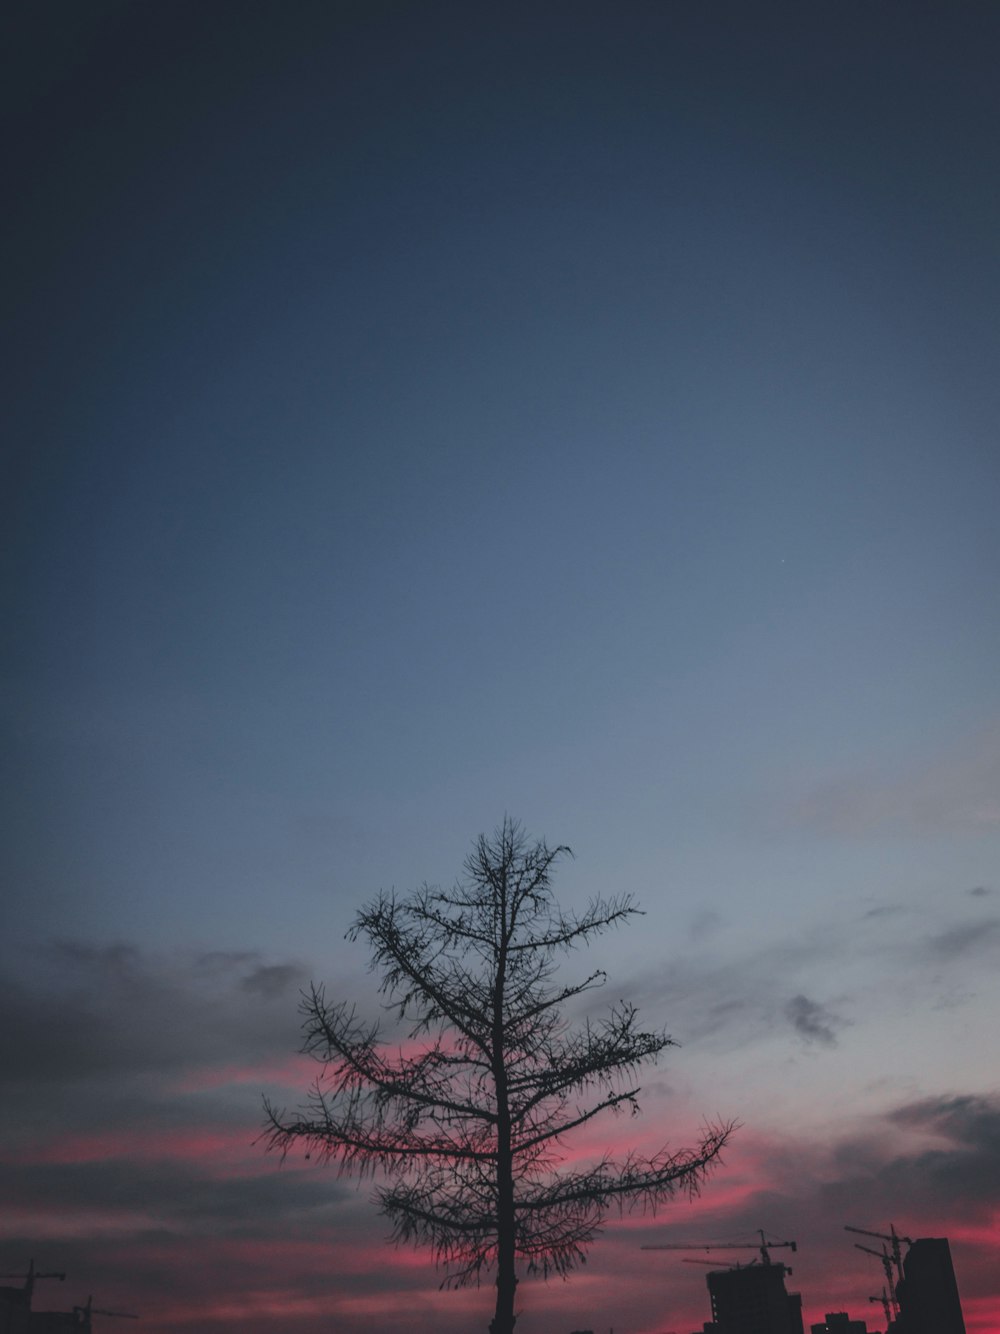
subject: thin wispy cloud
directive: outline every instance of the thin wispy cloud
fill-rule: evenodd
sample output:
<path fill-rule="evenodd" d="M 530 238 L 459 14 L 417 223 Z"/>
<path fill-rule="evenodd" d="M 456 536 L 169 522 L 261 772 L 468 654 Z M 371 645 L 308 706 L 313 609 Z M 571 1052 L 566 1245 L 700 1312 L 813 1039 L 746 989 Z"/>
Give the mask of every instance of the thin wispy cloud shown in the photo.
<path fill-rule="evenodd" d="M 864 915 L 866 919 L 871 920 L 895 916 L 905 911 L 902 905 L 883 905 L 867 910 Z"/>
<path fill-rule="evenodd" d="M 926 757 L 922 764 L 901 766 L 897 771 L 870 772 L 860 771 L 829 779 L 789 803 L 785 811 L 787 823 L 830 835 L 851 836 L 886 834 L 990 833 L 1000 829 L 1000 727 L 993 725 L 948 752 Z"/>
<path fill-rule="evenodd" d="M 819 935 L 793 933 L 744 952 L 724 956 L 686 953 L 669 957 L 656 969 L 646 969 L 635 978 L 635 996 L 643 1011 L 665 1016 L 671 1030 L 684 1045 L 743 1046 L 755 1042 L 769 1042 L 791 1032 L 810 1042 L 833 1046 L 836 1029 L 844 1023 L 825 1005 L 807 996 L 803 988 L 808 977 L 822 969 L 833 967 L 839 954 L 846 955 L 850 946 L 843 932 L 832 929 Z"/>
<path fill-rule="evenodd" d="M 956 960 L 988 953 L 1000 947 L 1000 917 L 991 917 L 963 923 L 948 928 L 928 938 L 926 944 L 928 953 L 936 959 L 946 961 Z"/>

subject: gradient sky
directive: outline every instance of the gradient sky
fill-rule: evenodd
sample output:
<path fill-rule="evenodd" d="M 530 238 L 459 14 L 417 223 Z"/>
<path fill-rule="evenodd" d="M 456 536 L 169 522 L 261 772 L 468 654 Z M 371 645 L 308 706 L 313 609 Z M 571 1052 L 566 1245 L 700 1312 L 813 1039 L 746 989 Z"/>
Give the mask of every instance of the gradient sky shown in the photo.
<path fill-rule="evenodd" d="M 524 1283 L 519 1334 L 614 1326 L 616 1334 L 686 1333 L 709 1316 L 703 1271 L 638 1245 L 770 1233 L 800 1241 L 794 1274 L 810 1321 L 841 1308 L 877 1324 L 881 1268 L 855 1250 L 842 1224 L 950 1237 L 970 1334 L 1000 1332 L 1000 615 L 1000 373 L 1000 10 L 990 5 L 878 2 L 421 4 L 39 2 L 4 19 L 6 147 L 3 502 L 1 1151 L 3 1266 L 69 1270 L 38 1299 L 139 1310 L 149 1334 L 464 1330 L 488 1321 L 492 1293 L 445 1294 L 425 1253 L 391 1250 L 366 1191 L 313 1164 L 276 1162 L 255 1145 L 262 1089 L 292 1103 L 311 1073 L 297 1056 L 297 990 L 312 977 L 374 1009 L 365 956 L 342 939 L 356 909 L 380 889 L 453 880 L 472 838 L 509 813 L 577 854 L 555 886 L 566 904 L 631 890 L 648 915 L 594 952 L 610 983 L 684 1044 L 648 1083 L 641 1123 L 612 1123 L 580 1150 L 691 1138 L 702 1116 L 738 1116 L 744 1129 L 700 1202 L 610 1224 L 585 1271 L 565 1284 Z"/>

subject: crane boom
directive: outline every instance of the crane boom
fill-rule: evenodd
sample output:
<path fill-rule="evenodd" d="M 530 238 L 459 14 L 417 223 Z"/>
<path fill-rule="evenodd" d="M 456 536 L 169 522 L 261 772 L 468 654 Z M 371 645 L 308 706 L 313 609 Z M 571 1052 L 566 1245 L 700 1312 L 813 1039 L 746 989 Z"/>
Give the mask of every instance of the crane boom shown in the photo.
<path fill-rule="evenodd" d="M 794 1254 L 797 1250 L 797 1243 L 793 1241 L 782 1241 L 770 1242 L 766 1240 L 764 1230 L 758 1229 L 760 1243 L 667 1243 L 642 1245 L 641 1250 L 694 1250 L 705 1251 L 743 1249 L 757 1249 L 764 1264 L 770 1264 L 769 1249 L 790 1248 Z"/>
<path fill-rule="evenodd" d="M 95 1315 L 110 1317 L 138 1319 L 138 1314 L 96 1308 L 92 1308 L 92 1296 L 89 1295 L 85 1306 L 77 1306 L 73 1307 L 74 1314 L 80 1316 L 86 1329 L 90 1329 L 90 1316 Z"/>
<path fill-rule="evenodd" d="M 35 1282 L 42 1279 L 58 1279 L 63 1282 L 66 1276 L 64 1272 L 51 1271 L 47 1272 L 36 1272 L 35 1263 L 33 1257 L 29 1262 L 28 1274 L 16 1273 L 0 1274 L 0 1278 L 18 1278 L 23 1280 L 29 1310 L 33 1295 Z"/>
<path fill-rule="evenodd" d="M 844 1225 L 845 1229 L 850 1232 L 871 1237 L 885 1241 L 896 1242 L 902 1242 L 908 1245 L 913 1245 L 912 1239 L 896 1233 L 892 1224 L 890 1234 L 885 1234 L 848 1225 Z"/>
<path fill-rule="evenodd" d="M 643 1250 L 686 1250 L 757 1249 L 759 1243 L 664 1243 L 662 1244 L 649 1244 L 639 1247 Z M 772 1243 L 776 1246 L 783 1246 L 789 1243 Z"/>

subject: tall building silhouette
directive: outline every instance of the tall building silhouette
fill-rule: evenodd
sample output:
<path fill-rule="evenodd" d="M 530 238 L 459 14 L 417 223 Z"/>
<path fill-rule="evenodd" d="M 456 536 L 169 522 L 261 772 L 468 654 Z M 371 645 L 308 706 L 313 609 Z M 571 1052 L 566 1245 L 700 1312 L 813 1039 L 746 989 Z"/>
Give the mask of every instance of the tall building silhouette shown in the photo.
<path fill-rule="evenodd" d="M 899 1306 L 899 1317 L 894 1325 L 894 1334 L 966 1334 L 964 1320 L 948 1240 L 944 1238 L 918 1238 L 911 1243 L 903 1261 L 903 1277 L 895 1289 Z"/>

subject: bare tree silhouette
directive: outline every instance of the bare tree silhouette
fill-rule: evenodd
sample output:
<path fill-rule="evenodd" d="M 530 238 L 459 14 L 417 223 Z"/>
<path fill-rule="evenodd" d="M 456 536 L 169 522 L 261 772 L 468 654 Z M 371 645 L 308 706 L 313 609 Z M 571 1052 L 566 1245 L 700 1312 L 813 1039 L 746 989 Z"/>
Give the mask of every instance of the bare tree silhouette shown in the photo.
<path fill-rule="evenodd" d="M 583 1169 L 559 1170 L 566 1137 L 605 1111 L 638 1110 L 637 1071 L 675 1043 L 664 1033 L 640 1031 L 635 1007 L 621 1001 L 600 1021 L 572 1031 L 563 1016 L 565 1005 L 605 982 L 601 969 L 565 986 L 555 980 L 557 957 L 639 912 L 630 897 L 593 901 L 581 916 L 561 911 L 549 887 L 553 864 L 570 849 L 528 842 L 520 825 L 507 817 L 491 837 L 480 835 L 464 865 L 465 875 L 450 892 L 424 887 L 406 899 L 383 895 L 358 915 L 348 938 L 366 937 L 389 1009 L 408 1027 L 409 1041 L 390 1050 L 379 1039 L 379 1025 L 363 1023 L 352 1004 L 328 1005 L 323 988 L 314 985 L 302 1001 L 304 1049 L 324 1066 L 300 1114 L 291 1117 L 267 1102 L 266 1146 L 286 1153 L 296 1143 L 363 1175 L 381 1170 L 387 1180 L 375 1197 L 392 1222 L 394 1239 L 428 1244 L 447 1271 L 445 1286 L 478 1282 L 483 1272 L 496 1269 L 496 1307 L 490 1334 L 512 1334 L 518 1259 L 532 1272 L 566 1274 L 582 1259 L 610 1207 L 660 1203 L 680 1192 L 694 1196 L 727 1141 L 732 1124 L 706 1125 L 695 1148 L 661 1151 L 649 1159 L 630 1153 L 617 1163 L 610 1155 Z"/>

